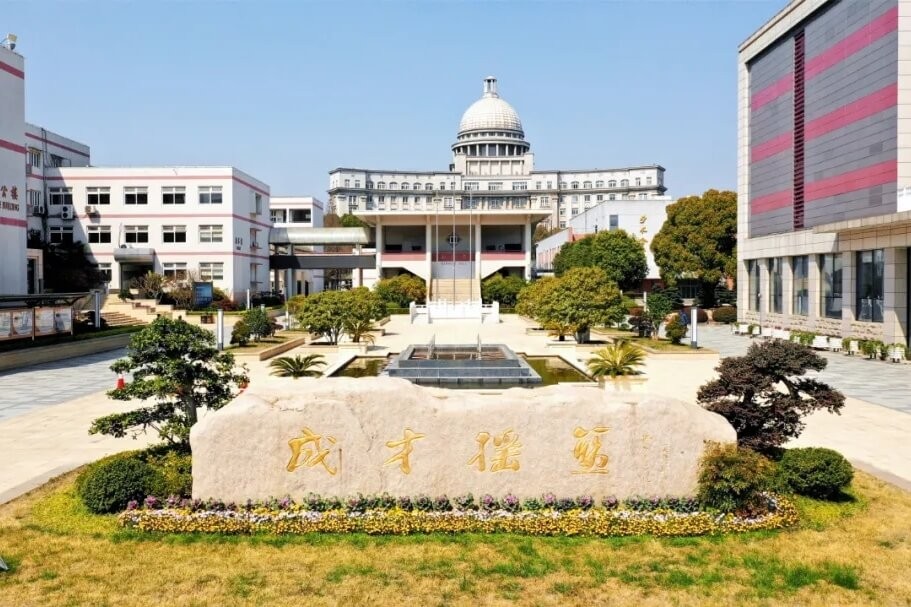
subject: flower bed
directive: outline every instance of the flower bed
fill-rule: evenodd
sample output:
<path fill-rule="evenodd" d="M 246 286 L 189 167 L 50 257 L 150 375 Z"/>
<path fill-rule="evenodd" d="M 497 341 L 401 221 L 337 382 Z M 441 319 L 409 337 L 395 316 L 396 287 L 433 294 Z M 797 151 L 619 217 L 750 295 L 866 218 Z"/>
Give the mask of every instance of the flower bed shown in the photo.
<path fill-rule="evenodd" d="M 599 506 L 590 496 L 557 499 L 550 493 L 541 498 L 522 501 L 511 495 L 498 500 L 486 494 L 476 503 L 470 495 L 451 499 L 444 497 L 395 498 L 387 495 L 372 497 L 359 496 L 342 501 L 311 496 L 299 504 L 289 498 L 240 505 L 171 498 L 164 502 L 150 496 L 142 506 L 134 503 L 118 517 L 123 526 L 143 531 L 173 533 L 277 534 L 332 533 L 363 533 L 381 535 L 400 535 L 426 533 L 507 533 L 554 536 L 564 535 L 615 536 L 649 535 L 660 536 L 690 536 L 779 529 L 794 525 L 799 518 L 792 502 L 768 494 L 766 512 L 749 516 L 699 510 L 693 498 L 636 498 L 621 503 L 613 498 L 605 498 Z"/>

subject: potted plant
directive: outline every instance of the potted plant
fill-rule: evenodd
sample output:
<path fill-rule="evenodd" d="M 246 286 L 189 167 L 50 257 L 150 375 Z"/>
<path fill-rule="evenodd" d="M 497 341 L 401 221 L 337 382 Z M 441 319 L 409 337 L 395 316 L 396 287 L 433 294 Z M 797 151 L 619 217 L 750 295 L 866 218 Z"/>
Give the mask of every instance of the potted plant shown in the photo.
<path fill-rule="evenodd" d="M 897 342 L 890 345 L 888 349 L 889 357 L 891 361 L 896 363 L 900 362 L 906 358 L 907 354 L 907 346 L 903 343 Z"/>
<path fill-rule="evenodd" d="M 860 351 L 860 342 L 857 338 L 851 337 L 847 337 L 842 339 L 842 348 L 846 354 L 854 356 L 853 355 Z"/>
<path fill-rule="evenodd" d="M 631 381 L 629 377 L 641 374 L 639 370 L 645 363 L 645 352 L 638 346 L 626 340 L 620 340 L 594 352 L 592 357 L 587 361 L 587 366 L 591 376 L 597 380 L 602 388 L 611 388 L 615 390 L 632 390 L 636 384 L 642 385 L 643 381 Z"/>
<path fill-rule="evenodd" d="M 882 342 L 878 340 L 863 340 L 860 344 L 861 351 L 865 356 L 871 360 L 880 357 L 884 349 Z"/>

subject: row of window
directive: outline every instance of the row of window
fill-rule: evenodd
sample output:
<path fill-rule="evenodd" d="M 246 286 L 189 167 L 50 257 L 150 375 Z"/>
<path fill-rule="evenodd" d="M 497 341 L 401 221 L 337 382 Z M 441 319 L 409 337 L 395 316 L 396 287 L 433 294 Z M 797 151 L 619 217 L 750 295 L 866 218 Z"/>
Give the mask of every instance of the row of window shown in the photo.
<path fill-rule="evenodd" d="M 224 262 L 207 262 L 203 261 L 198 263 L 198 272 L 201 280 L 207 281 L 224 280 Z M 162 274 L 168 278 L 179 279 L 185 279 L 187 276 L 187 262 L 164 262 L 162 265 Z M 97 268 L 102 275 L 105 282 L 111 283 L 112 279 L 112 263 L 98 263 Z"/>
<path fill-rule="evenodd" d="M 111 225 L 89 225 L 86 231 L 87 242 L 91 244 L 109 244 L 113 242 Z M 198 243 L 223 243 L 224 233 L 223 226 L 219 224 L 211 224 L 198 226 Z M 123 239 L 125 243 L 137 244 L 149 242 L 149 227 L 145 225 L 125 225 L 123 229 Z M 187 225 L 163 225 L 162 230 L 162 243 L 187 243 Z M 74 239 L 74 228 L 70 226 L 49 226 L 49 240 L 53 243 L 72 243 Z M 259 230 L 251 230 L 251 240 L 255 244 L 255 233 Z"/>
<path fill-rule="evenodd" d="M 312 219 L 312 211 L 309 209 L 273 209 L 270 214 L 272 223 L 311 223 Z"/>
<path fill-rule="evenodd" d="M 877 249 L 856 252 L 855 317 L 858 321 L 872 322 L 883 322 L 884 265 L 884 250 Z M 818 259 L 820 274 L 820 291 L 819 314 L 825 318 L 842 319 L 843 286 L 842 281 L 842 254 L 822 254 Z M 809 314 L 809 256 L 796 256 L 791 258 L 792 280 L 791 298 L 792 304 L 791 314 L 805 316 Z M 784 313 L 783 265 L 784 259 L 779 257 L 768 259 L 769 283 L 769 308 L 772 313 Z M 758 260 L 752 260 L 748 262 L 749 308 L 757 312 L 760 308 L 760 268 Z"/>
<path fill-rule="evenodd" d="M 34 168 L 41 168 L 42 164 L 42 153 L 39 149 L 29 148 L 28 153 L 28 164 Z M 46 166 L 57 167 L 71 166 L 71 160 L 55 154 L 49 154 L 49 161 Z"/>
<path fill-rule="evenodd" d="M 417 182 L 412 184 L 408 182 L 378 182 L 366 181 L 366 189 L 375 189 L 408 190 L 433 190 L 433 183 L 422 184 Z M 594 189 L 601 189 L 605 188 L 605 180 L 594 181 L 586 181 L 560 182 L 560 189 Z M 618 181 L 614 180 L 607 181 L 607 188 L 630 188 L 630 179 L 623 179 Z M 512 182 L 512 190 L 528 190 L 528 182 Z M 553 189 L 553 181 L 536 181 L 534 189 L 542 190 L 542 184 L 546 184 L 546 189 Z M 464 190 L 479 189 L 479 182 L 464 182 Z M 503 182 L 488 182 L 488 189 L 503 189 Z M 643 180 L 640 176 L 634 179 L 634 186 L 643 186 Z M 351 188 L 352 179 L 344 179 L 344 188 Z M 361 181 L 356 178 L 353 182 L 353 188 L 361 188 Z M 652 185 L 652 177 L 645 177 L 645 185 Z M 446 190 L 446 182 L 439 182 L 439 190 Z M 453 180 L 449 184 L 449 189 L 454 190 L 456 186 Z"/>
<path fill-rule="evenodd" d="M 86 187 L 86 204 L 94 206 L 111 205 L 111 187 Z M 162 186 L 161 191 L 161 203 L 167 205 L 186 204 L 186 188 L 182 186 Z M 123 190 L 123 203 L 127 205 L 148 205 L 148 187 L 141 187 L 125 186 Z M 222 186 L 199 186 L 198 191 L 198 204 L 221 204 L 223 201 Z M 73 205 L 73 187 L 54 187 L 48 189 L 49 205 Z M 256 193 L 257 199 L 261 196 Z"/>

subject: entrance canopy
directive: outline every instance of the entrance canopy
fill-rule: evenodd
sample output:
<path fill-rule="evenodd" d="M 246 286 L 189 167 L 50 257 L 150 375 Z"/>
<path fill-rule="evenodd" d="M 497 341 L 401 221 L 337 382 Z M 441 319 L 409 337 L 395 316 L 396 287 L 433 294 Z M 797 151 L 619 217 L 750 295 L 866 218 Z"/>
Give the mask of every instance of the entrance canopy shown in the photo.
<path fill-rule="evenodd" d="M 368 228 L 336 228 L 304 227 L 296 227 L 270 228 L 269 233 L 269 243 L 273 245 L 367 245 L 370 241 L 370 234 Z"/>

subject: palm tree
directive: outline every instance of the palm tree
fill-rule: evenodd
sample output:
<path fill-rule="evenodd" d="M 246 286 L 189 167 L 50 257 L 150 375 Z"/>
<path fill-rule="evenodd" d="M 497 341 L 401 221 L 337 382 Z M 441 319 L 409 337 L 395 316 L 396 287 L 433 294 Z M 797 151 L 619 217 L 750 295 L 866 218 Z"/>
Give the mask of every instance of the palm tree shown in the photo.
<path fill-rule="evenodd" d="M 587 365 L 591 375 L 600 381 L 608 376 L 612 378 L 619 376 L 633 375 L 638 374 L 638 368 L 644 364 L 645 358 L 645 353 L 639 346 L 624 340 L 605 347 L 593 353 L 593 357 L 588 360 Z"/>
<path fill-rule="evenodd" d="M 353 343 L 365 343 L 369 345 L 375 343 L 375 336 L 369 332 L 376 330 L 370 319 L 358 319 L 347 322 L 344 330 L 348 333 Z"/>
<path fill-rule="evenodd" d="M 310 354 L 305 356 L 300 355 L 294 356 L 283 356 L 272 360 L 269 365 L 273 370 L 271 374 L 275 376 L 296 378 L 305 377 L 320 377 L 323 372 L 315 367 L 325 366 L 325 362 L 321 354 Z"/>

